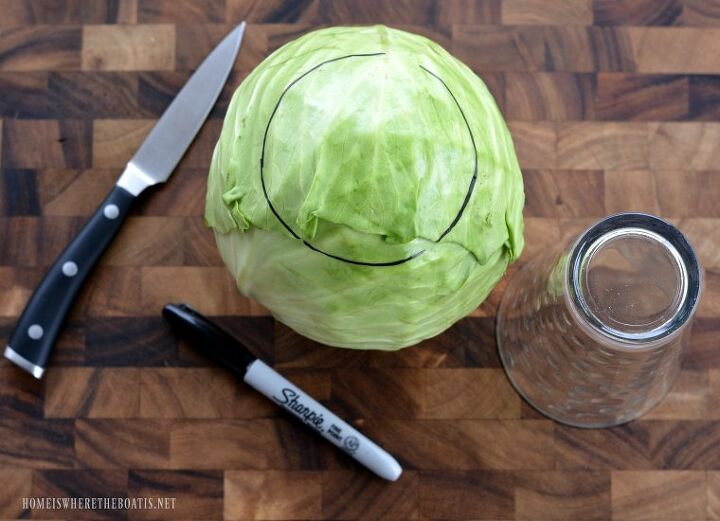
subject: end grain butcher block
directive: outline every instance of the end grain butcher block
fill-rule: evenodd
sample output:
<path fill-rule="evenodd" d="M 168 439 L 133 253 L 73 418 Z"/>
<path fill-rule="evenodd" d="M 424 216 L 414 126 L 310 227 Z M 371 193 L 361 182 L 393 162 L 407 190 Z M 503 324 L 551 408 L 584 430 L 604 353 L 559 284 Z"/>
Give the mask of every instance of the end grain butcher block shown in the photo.
<path fill-rule="evenodd" d="M 152 125 L 201 60 L 234 23 L 249 21 L 245 41 L 222 98 L 171 181 L 142 200 L 76 303 L 42 382 L 3 361 L 0 369 L 0 518 L 286 519 L 720 520 L 720 91 L 720 4 L 715 0 L 398 0 L 0 0 L 0 338 L 6 339 L 42 273 L 95 208 Z M 526 184 L 526 249 L 519 265 L 537 252 L 609 213 L 635 209 L 661 215 L 679 226 L 697 247 L 706 272 L 706 289 L 680 379 L 664 403 L 641 420 L 610 430 L 579 430 L 555 424 L 532 411 L 511 388 L 499 364 L 494 338 L 494 315 L 504 284 L 475 312 L 435 339 L 393 354 L 330 349 L 305 340 L 237 293 L 203 224 L 204 187 L 209 161 L 231 93 L 253 67 L 280 45 L 320 25 L 382 23 L 418 32 L 440 43 L 481 75 L 496 97 L 513 133 Z M 176 338 L 159 315 L 165 302 L 187 300 L 244 340 L 257 353 L 336 412 L 351 420 L 399 458 L 406 471 L 397 483 L 382 482 Z M 175 497 L 175 510 L 75 511 L 28 509 L 23 497 Z"/>

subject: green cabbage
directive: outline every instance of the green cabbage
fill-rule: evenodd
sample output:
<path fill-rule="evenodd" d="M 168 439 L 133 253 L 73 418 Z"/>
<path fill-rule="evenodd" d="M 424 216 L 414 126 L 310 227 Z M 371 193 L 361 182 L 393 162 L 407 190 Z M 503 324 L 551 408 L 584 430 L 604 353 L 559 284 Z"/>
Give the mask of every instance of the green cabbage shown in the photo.
<path fill-rule="evenodd" d="M 218 247 L 240 290 L 268 308 L 276 318 L 309 338 L 338 347 L 395 350 L 440 333 L 480 304 L 523 248 L 523 185 L 512 142 L 497 105 L 483 82 L 469 69 L 429 39 L 382 26 L 329 28 L 313 32 L 283 46 L 258 66 L 234 93 L 213 158 L 208 181 L 206 223 L 215 230 Z"/>

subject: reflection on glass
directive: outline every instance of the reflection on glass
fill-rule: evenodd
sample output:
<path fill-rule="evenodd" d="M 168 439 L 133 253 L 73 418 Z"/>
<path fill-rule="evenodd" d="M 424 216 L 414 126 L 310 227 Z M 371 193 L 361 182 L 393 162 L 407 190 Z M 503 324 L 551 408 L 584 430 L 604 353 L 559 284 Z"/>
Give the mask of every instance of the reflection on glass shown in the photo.
<path fill-rule="evenodd" d="M 643 214 L 627 213 L 609 217 L 593 226 L 578 238 L 532 260 L 510 279 L 499 310 L 497 332 L 500 355 L 508 376 L 518 391 L 541 412 L 559 421 L 581 427 L 602 427 L 624 423 L 645 413 L 664 397 L 679 371 L 681 357 L 687 343 L 690 322 L 700 297 L 701 275 L 696 256 L 684 236 L 673 226 L 655 217 Z"/>

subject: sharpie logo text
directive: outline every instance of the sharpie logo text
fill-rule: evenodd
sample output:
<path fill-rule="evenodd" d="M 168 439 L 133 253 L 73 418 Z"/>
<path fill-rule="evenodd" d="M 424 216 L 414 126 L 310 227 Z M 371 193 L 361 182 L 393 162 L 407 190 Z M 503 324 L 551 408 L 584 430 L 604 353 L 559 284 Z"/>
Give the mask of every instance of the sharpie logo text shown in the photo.
<path fill-rule="evenodd" d="M 317 413 L 308 406 L 301 402 L 301 395 L 291 388 L 283 388 L 281 392 L 282 396 L 278 397 L 274 396 L 272 397 L 278 404 L 282 405 L 293 412 L 305 422 L 320 432 L 324 432 L 323 426 L 324 420 L 322 413 Z"/>

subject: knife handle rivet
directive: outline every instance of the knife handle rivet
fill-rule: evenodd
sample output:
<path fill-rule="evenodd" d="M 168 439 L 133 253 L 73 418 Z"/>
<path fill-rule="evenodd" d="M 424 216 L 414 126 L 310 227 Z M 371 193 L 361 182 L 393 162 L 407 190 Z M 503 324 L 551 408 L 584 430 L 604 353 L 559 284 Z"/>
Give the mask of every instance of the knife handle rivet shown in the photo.
<path fill-rule="evenodd" d="M 119 209 L 117 205 L 113 204 L 109 204 L 104 207 L 103 212 L 104 216 L 109 219 L 116 219 L 119 215 Z"/>
<path fill-rule="evenodd" d="M 44 335 L 44 331 L 42 327 L 41 326 L 37 324 L 32 324 L 28 329 L 28 335 L 31 339 L 35 340 L 39 340 Z"/>
<path fill-rule="evenodd" d="M 62 268 L 62 272 L 65 276 L 69 277 L 73 277 L 77 274 L 78 270 L 78 267 L 76 263 L 72 261 L 68 261 L 63 264 Z"/>

